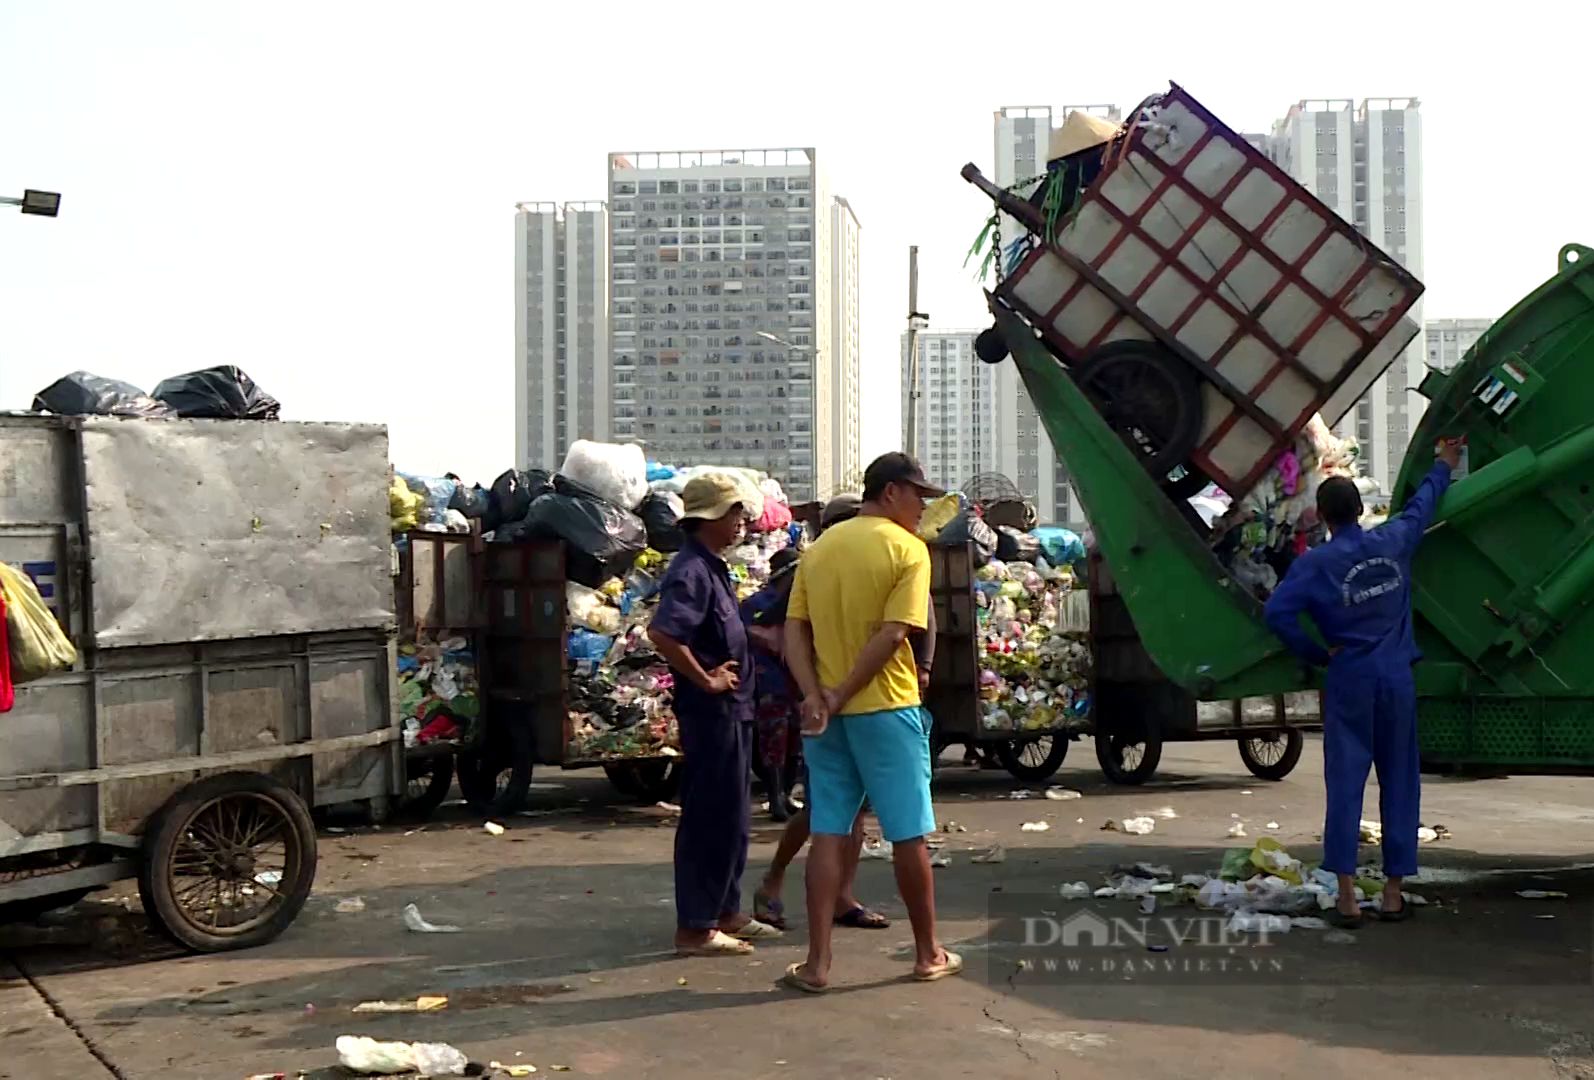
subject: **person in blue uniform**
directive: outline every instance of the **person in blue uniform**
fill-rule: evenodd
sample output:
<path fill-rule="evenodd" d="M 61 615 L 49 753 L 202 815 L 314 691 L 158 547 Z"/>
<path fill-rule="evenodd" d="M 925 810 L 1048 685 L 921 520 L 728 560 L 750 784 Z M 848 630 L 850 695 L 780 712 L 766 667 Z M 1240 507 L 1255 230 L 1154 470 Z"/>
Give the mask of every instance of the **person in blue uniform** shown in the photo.
<path fill-rule="evenodd" d="M 1329 914 L 1335 925 L 1353 929 L 1362 923 L 1354 887 L 1364 790 L 1370 767 L 1376 768 L 1379 783 L 1385 886 L 1379 918 L 1399 922 L 1412 914 L 1402 899 L 1402 879 L 1415 873 L 1419 820 L 1420 780 L 1413 665 L 1419 657 L 1413 638 L 1411 611 L 1411 560 L 1459 461 L 1459 442 L 1445 440 L 1438 461 L 1401 512 L 1373 530 L 1361 529 L 1362 499 L 1353 481 L 1338 476 L 1324 481 L 1317 492 L 1317 509 L 1331 539 L 1297 558 L 1264 608 L 1267 624 L 1292 651 L 1310 664 L 1328 667 L 1322 696 L 1325 786 L 1327 793 L 1323 868 L 1339 877 L 1338 904 Z M 1300 616 L 1309 615 L 1321 637 L 1322 644 L 1303 628 Z"/>
<path fill-rule="evenodd" d="M 681 815 L 675 838 L 676 952 L 684 956 L 738 956 L 753 951 L 752 941 L 781 937 L 780 931 L 741 912 L 741 879 L 746 867 L 751 828 L 750 777 L 755 679 L 750 648 L 733 582 L 721 554 L 740 540 L 745 522 L 736 481 L 723 473 L 708 473 L 688 481 L 681 494 L 684 511 L 679 525 L 688 536 L 666 571 L 648 634 L 674 676 L 674 705 L 683 756 L 680 795 Z"/>

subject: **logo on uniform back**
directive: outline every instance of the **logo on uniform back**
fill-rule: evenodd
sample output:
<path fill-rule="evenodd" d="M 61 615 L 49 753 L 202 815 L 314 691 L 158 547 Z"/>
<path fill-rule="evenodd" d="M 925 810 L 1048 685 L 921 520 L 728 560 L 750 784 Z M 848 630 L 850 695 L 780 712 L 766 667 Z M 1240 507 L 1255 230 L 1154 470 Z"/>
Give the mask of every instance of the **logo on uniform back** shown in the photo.
<path fill-rule="evenodd" d="M 1349 570 L 1342 583 L 1342 601 L 1345 606 L 1358 605 L 1399 590 L 1404 584 L 1400 567 L 1395 560 L 1385 557 L 1377 557 L 1357 563 Z"/>

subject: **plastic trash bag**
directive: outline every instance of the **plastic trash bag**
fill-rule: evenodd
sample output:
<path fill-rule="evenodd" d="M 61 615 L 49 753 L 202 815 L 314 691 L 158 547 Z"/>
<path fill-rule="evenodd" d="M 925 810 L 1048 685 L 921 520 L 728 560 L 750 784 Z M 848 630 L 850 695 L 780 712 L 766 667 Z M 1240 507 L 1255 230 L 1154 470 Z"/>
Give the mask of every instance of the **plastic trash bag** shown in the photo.
<path fill-rule="evenodd" d="M 982 566 L 995 556 L 998 540 L 995 530 L 985 523 L 973 506 L 963 506 L 936 538 L 935 543 L 942 546 L 958 546 L 972 542 L 974 546 L 976 566 Z"/>
<path fill-rule="evenodd" d="M 650 485 L 654 482 L 671 478 L 676 475 L 677 470 L 672 466 L 653 461 L 648 461 L 646 467 L 646 478 Z"/>
<path fill-rule="evenodd" d="M 570 446 L 559 473 L 604 499 L 626 510 L 632 510 L 640 504 L 648 492 L 647 464 L 641 447 L 635 444 L 611 444 L 578 439 Z"/>
<path fill-rule="evenodd" d="M 646 530 L 648 546 L 660 552 L 673 552 L 679 550 L 686 536 L 679 526 L 679 520 L 684 510 L 684 505 L 678 495 L 665 491 L 652 491 L 642 502 L 637 510 L 637 514 L 643 522 Z"/>
<path fill-rule="evenodd" d="M 54 615 L 45 603 L 31 578 L 8 564 L 0 562 L 0 591 L 4 597 L 11 682 L 21 684 L 73 666 L 77 659 L 76 651 Z"/>
<path fill-rule="evenodd" d="M 464 1075 L 469 1062 L 465 1054 L 448 1044 L 430 1043 L 379 1042 L 368 1036 L 338 1036 L 335 1043 L 340 1065 L 354 1072 L 369 1075 L 386 1075 L 402 1073 L 416 1073 L 431 1077 Z"/>
<path fill-rule="evenodd" d="M 619 611 L 609 603 L 603 594 L 576 582 L 567 582 L 567 613 L 571 624 L 599 634 L 611 635 L 619 631 L 621 619 Z"/>
<path fill-rule="evenodd" d="M 960 492 L 950 492 L 925 505 L 917 535 L 927 542 L 934 541 L 946 527 L 967 505 L 965 497 Z"/>
<path fill-rule="evenodd" d="M 433 524 L 442 525 L 458 485 L 455 481 L 436 477 L 429 477 L 399 472 L 395 474 L 416 494 L 423 498 L 423 506 L 417 517 L 422 525 Z"/>
<path fill-rule="evenodd" d="M 771 498 L 765 497 L 762 514 L 751 527 L 752 532 L 765 533 L 783 530 L 790 525 L 793 519 L 790 508 L 783 502 L 778 502 Z"/>
<path fill-rule="evenodd" d="M 725 475 L 735 483 L 739 500 L 742 504 L 744 513 L 749 519 L 756 521 L 763 516 L 764 496 L 760 486 L 767 475 L 757 470 L 733 466 L 701 465 L 691 467 L 680 472 L 672 479 L 660 483 L 676 485 L 672 490 L 679 492 L 689 480 L 707 473 L 716 473 Z"/>
<path fill-rule="evenodd" d="M 566 579 L 597 589 L 611 578 L 626 574 L 647 545 L 646 529 L 640 518 L 560 476 L 556 478 L 554 491 L 535 500 L 525 518 L 517 528 L 501 530 L 494 536 L 501 539 L 556 539 L 565 542 Z"/>
<path fill-rule="evenodd" d="M 1086 558 L 1086 550 L 1081 538 L 1069 529 L 1052 526 L 1045 526 L 1033 530 L 1030 535 L 1040 543 L 1044 556 L 1049 563 L 1057 567 L 1068 566 Z"/>
<path fill-rule="evenodd" d="M 158 384 L 152 397 L 170 406 L 180 417 L 222 419 L 278 420 L 281 403 L 264 391 L 241 369 L 233 365 L 222 365 L 169 378 Z"/>
<path fill-rule="evenodd" d="M 576 626 L 568 632 L 566 653 L 568 659 L 576 665 L 579 671 L 593 672 L 607 655 L 613 643 L 613 637 Z"/>
<path fill-rule="evenodd" d="M 550 474 L 541 470 L 512 470 L 507 470 L 494 481 L 488 494 L 489 512 L 484 518 L 484 530 L 491 531 L 501 525 L 523 520 L 535 499 L 552 490 Z"/>
<path fill-rule="evenodd" d="M 487 517 L 491 508 L 490 492 L 478 484 L 468 488 L 463 484 L 459 484 L 450 500 L 448 509 L 458 511 L 468 519 L 483 519 Z"/>
<path fill-rule="evenodd" d="M 413 492 L 405 481 L 395 476 L 389 491 L 390 505 L 390 530 L 395 533 L 407 532 L 417 527 L 419 522 L 419 514 L 423 504 L 423 498 Z"/>
<path fill-rule="evenodd" d="M 77 371 L 61 378 L 35 395 L 32 405 L 33 411 L 46 411 L 61 415 L 103 415 L 146 418 L 169 418 L 177 415 L 171 408 L 129 383 L 97 376 L 85 371 Z"/>
<path fill-rule="evenodd" d="M 1008 562 L 1024 562 L 1033 563 L 1042 553 L 1042 546 L 1036 537 L 1009 526 L 996 527 L 997 539 L 996 558 Z"/>

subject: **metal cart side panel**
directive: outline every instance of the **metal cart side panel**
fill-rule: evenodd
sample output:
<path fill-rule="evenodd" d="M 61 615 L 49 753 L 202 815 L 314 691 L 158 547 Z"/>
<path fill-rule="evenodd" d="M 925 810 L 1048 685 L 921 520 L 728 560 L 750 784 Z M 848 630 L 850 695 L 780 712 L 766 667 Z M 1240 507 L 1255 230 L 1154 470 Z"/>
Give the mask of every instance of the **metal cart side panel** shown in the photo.
<path fill-rule="evenodd" d="M 931 568 L 931 597 L 936 619 L 936 650 L 925 704 L 943 738 L 978 738 L 982 732 L 979 693 L 980 662 L 972 544 L 960 546 L 929 545 Z"/>

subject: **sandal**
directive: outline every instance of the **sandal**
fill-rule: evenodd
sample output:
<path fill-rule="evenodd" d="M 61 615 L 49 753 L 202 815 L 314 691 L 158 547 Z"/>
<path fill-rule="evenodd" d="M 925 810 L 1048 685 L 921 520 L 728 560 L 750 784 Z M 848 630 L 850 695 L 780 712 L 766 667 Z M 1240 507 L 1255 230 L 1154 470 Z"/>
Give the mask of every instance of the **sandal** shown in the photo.
<path fill-rule="evenodd" d="M 1390 911 L 1380 909 L 1377 916 L 1380 922 L 1396 923 L 1410 920 L 1415 915 L 1415 908 L 1409 901 L 1405 901 L 1400 908 Z"/>
<path fill-rule="evenodd" d="M 743 942 L 783 938 L 783 933 L 781 929 L 755 918 L 751 918 L 738 929 L 729 932 L 730 937 Z"/>
<path fill-rule="evenodd" d="M 769 897 L 761 893 L 754 893 L 753 914 L 754 918 L 778 930 L 784 930 L 788 929 L 784 916 L 784 907 L 782 902 L 779 898 Z"/>
<path fill-rule="evenodd" d="M 913 976 L 916 981 L 923 982 L 931 982 L 957 975 L 962 971 L 962 959 L 958 954 L 942 948 L 944 958 L 942 962 L 923 972 L 915 971 Z"/>
<path fill-rule="evenodd" d="M 1354 916 L 1347 915 L 1334 906 L 1325 910 L 1323 918 L 1333 927 L 1343 930 L 1359 930 L 1364 924 L 1364 917 L 1359 913 Z"/>
<path fill-rule="evenodd" d="M 745 941 L 740 940 L 715 930 L 704 944 L 693 946 L 679 946 L 675 949 L 677 957 L 688 958 L 711 957 L 736 957 L 749 955 L 755 951 L 753 945 Z"/>
<path fill-rule="evenodd" d="M 782 977 L 778 980 L 779 984 L 808 994 L 817 995 L 827 993 L 830 985 L 814 983 L 802 976 L 801 972 L 804 964 L 801 962 L 791 964 L 787 967 Z"/>
<path fill-rule="evenodd" d="M 860 905 L 851 909 L 842 915 L 833 919 L 834 924 L 847 927 L 861 929 L 881 929 L 888 928 L 891 924 L 889 919 L 880 913 Z"/>

